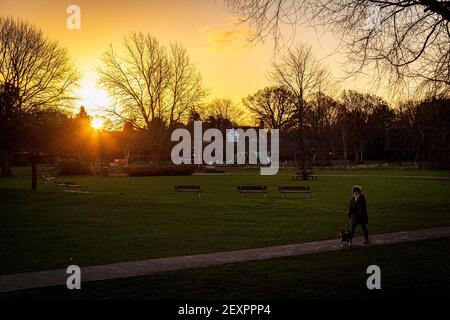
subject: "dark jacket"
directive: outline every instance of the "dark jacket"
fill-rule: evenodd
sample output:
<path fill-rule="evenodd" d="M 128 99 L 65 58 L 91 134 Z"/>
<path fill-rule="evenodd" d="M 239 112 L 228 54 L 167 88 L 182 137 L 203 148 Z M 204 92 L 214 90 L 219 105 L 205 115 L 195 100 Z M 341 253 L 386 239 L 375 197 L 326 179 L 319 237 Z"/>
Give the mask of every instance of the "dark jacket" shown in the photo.
<path fill-rule="evenodd" d="M 365 197 L 363 194 L 360 194 L 357 201 L 356 201 L 354 197 L 352 197 L 349 204 L 348 213 L 349 218 L 350 218 L 357 223 L 362 224 L 367 224 L 368 220 L 367 205 Z"/>

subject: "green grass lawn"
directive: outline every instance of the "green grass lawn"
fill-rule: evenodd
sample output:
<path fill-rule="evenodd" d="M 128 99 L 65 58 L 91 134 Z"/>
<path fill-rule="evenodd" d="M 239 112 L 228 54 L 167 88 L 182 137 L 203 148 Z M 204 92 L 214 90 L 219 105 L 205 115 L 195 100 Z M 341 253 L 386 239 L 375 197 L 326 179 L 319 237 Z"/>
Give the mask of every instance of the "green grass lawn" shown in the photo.
<path fill-rule="evenodd" d="M 68 194 L 60 191 L 53 186 L 40 184 L 37 192 L 30 191 L 29 169 L 24 168 L 14 168 L 15 178 L 0 179 L 0 257 L 0 274 L 68 267 L 69 263 L 84 266 L 132 260 L 258 247 L 323 239 L 336 238 L 338 231 L 347 224 L 346 209 L 352 185 L 358 184 L 362 185 L 369 203 L 369 231 L 372 233 L 450 225 L 450 183 L 446 181 L 406 178 L 399 176 L 448 176 L 449 172 L 375 170 L 319 171 L 320 180 L 308 182 L 313 192 L 310 199 L 297 195 L 291 195 L 285 200 L 277 193 L 276 186 L 284 184 L 305 184 L 291 181 L 289 171 L 282 171 L 276 176 L 260 176 L 256 170 L 235 170 L 231 174 L 215 176 L 166 177 L 145 177 L 141 178 L 113 177 L 104 178 L 93 176 L 60 178 L 65 181 L 75 181 L 92 194 Z M 242 184 L 263 184 L 271 188 L 267 200 L 260 195 L 252 195 L 241 198 L 236 191 L 236 186 Z M 174 184 L 200 184 L 206 191 L 199 200 L 195 194 L 179 194 L 174 191 Z"/>
<path fill-rule="evenodd" d="M 445 239 L 431 240 L 385 246 L 379 246 L 279 259 L 232 264 L 207 268 L 155 274 L 141 277 L 84 283 L 81 290 L 70 291 L 64 286 L 29 290 L 0 295 L 1 299 L 127 299 L 217 299 L 246 300 L 287 299 L 291 300 L 380 299 L 401 300 L 420 299 L 441 300 L 450 298 L 450 257 L 448 251 L 450 244 L 450 238 Z M 377 264 L 381 270 L 381 290 L 368 290 L 366 286 L 367 274 L 367 266 Z"/>

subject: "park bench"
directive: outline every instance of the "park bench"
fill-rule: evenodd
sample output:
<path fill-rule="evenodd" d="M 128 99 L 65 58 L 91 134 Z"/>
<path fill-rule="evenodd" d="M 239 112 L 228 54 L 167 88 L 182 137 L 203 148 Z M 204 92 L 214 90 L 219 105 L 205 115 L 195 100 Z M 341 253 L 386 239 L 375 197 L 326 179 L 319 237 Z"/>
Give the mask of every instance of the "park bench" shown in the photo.
<path fill-rule="evenodd" d="M 55 180 L 57 178 L 49 175 L 41 175 L 42 182 L 45 183 L 53 183 Z"/>
<path fill-rule="evenodd" d="M 283 199 L 284 197 L 284 195 L 288 193 L 301 193 L 305 194 L 306 198 L 309 198 L 309 194 L 311 191 L 309 186 L 279 186 L 279 191 L 282 195 Z"/>
<path fill-rule="evenodd" d="M 199 198 L 201 195 L 201 194 L 203 191 L 200 186 L 196 185 L 175 185 L 175 190 L 178 192 L 190 192 L 197 193 Z"/>
<path fill-rule="evenodd" d="M 318 180 L 318 176 L 316 175 L 314 175 L 314 168 L 310 167 L 309 167 L 304 171 L 299 171 L 295 172 L 295 174 L 292 178 L 292 180 L 298 181 L 301 180 Z"/>
<path fill-rule="evenodd" d="M 53 184 L 58 187 L 63 188 L 65 187 L 65 182 L 59 181 L 60 180 L 56 180 L 52 182 L 54 183 Z"/>
<path fill-rule="evenodd" d="M 88 191 L 81 190 L 81 186 L 79 185 L 75 182 L 65 182 L 55 181 L 54 183 L 56 186 L 61 188 L 64 192 L 79 193 L 91 193 Z"/>
<path fill-rule="evenodd" d="M 242 196 L 246 193 L 263 193 L 265 198 L 267 197 L 267 195 L 268 191 L 267 186 L 238 186 L 237 189 L 238 191 L 241 195 Z"/>

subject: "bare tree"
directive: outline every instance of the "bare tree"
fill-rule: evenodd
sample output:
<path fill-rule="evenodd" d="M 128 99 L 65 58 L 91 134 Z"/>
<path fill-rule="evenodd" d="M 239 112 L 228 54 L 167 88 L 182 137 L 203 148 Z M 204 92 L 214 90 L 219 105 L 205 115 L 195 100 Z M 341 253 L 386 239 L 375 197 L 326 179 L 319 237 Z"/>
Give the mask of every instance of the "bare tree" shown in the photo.
<path fill-rule="evenodd" d="M 57 42 L 47 40 L 41 30 L 23 21 L 7 17 L 0 17 L 0 84 L 5 90 L 1 90 L 2 94 L 8 95 L 7 99 L 2 98 L 3 105 L 2 122 L 6 121 L 12 126 L 17 126 L 26 131 L 28 120 L 35 122 L 39 115 L 47 109 L 67 105 L 75 98 L 72 91 L 79 77 L 77 70 L 71 64 L 67 51 L 59 46 Z M 33 152 L 30 156 L 32 167 L 32 188 L 37 189 L 37 163 L 39 155 L 37 148 L 32 148 Z M 11 142 L 8 146 L 16 146 L 20 141 L 20 136 L 6 133 Z M 10 149 L 3 152 L 13 152 Z M 12 123 L 9 119 L 14 119 Z"/>
<path fill-rule="evenodd" d="M 122 50 L 118 52 L 114 50 L 112 46 L 105 52 L 102 58 L 103 65 L 97 69 L 100 76 L 99 82 L 109 93 L 116 104 L 106 110 L 121 121 L 131 123 L 135 128 L 146 131 L 151 145 L 154 163 L 158 163 L 169 139 L 165 139 L 168 133 L 167 129 L 179 123 L 187 120 L 191 109 L 202 100 L 205 94 L 201 84 L 201 77 L 197 69 L 190 59 L 185 49 L 176 43 L 168 47 L 162 44 L 155 38 L 147 34 L 139 33 L 133 33 L 124 39 Z"/>
<path fill-rule="evenodd" d="M 331 86 L 330 75 L 328 71 L 315 57 L 310 46 L 303 44 L 298 44 L 284 53 L 279 60 L 273 63 L 273 70 L 269 73 L 269 78 L 276 83 L 287 88 L 295 95 L 299 107 L 306 102 L 314 98 L 316 93 L 325 91 Z"/>
<path fill-rule="evenodd" d="M 265 127 L 273 129 L 282 129 L 286 126 L 292 123 L 295 113 L 295 97 L 287 88 L 280 86 L 276 86 L 272 87 L 267 87 L 258 91 L 253 95 L 249 96 L 243 100 L 244 105 L 246 106 L 255 118 L 257 122 L 263 123 Z"/>
<path fill-rule="evenodd" d="M 304 23 L 314 26 L 322 26 L 341 37 L 344 51 L 353 67 L 351 72 L 361 72 L 374 69 L 380 80 L 387 80 L 389 87 L 399 90 L 404 86 L 412 87 L 419 93 L 425 95 L 444 95 L 450 91 L 450 2 L 446 0 L 404 0 L 400 1 L 382 0 L 224 0 L 232 12 L 243 16 L 242 20 L 250 23 L 255 32 L 255 40 L 263 40 L 272 35 L 277 44 L 282 37 L 281 26 L 287 24 L 295 28 L 296 23 Z"/>
<path fill-rule="evenodd" d="M 207 119 L 212 117 L 217 122 L 226 121 L 235 126 L 241 124 L 246 118 L 246 113 L 244 109 L 239 105 L 234 102 L 230 99 L 226 98 L 216 98 L 211 101 L 205 105 L 203 112 L 203 117 Z"/>
<path fill-rule="evenodd" d="M 175 123 L 180 122 L 186 122 L 192 108 L 195 108 L 206 94 L 206 92 L 202 86 L 202 80 L 199 72 L 190 59 L 185 48 L 178 44 L 175 44 L 170 47 L 170 62 L 173 78 L 170 82 L 170 93 L 169 98 L 171 102 L 170 111 L 169 126 L 171 126 Z"/>
<path fill-rule="evenodd" d="M 302 166 L 306 168 L 306 162 L 307 152 L 305 142 L 305 129 L 307 110 L 309 101 L 315 98 L 315 93 L 325 91 L 330 85 L 330 76 L 328 72 L 314 56 L 310 47 L 302 44 L 300 44 L 290 49 L 281 57 L 280 61 L 273 64 L 273 69 L 269 76 L 275 83 L 288 89 L 294 95 L 296 125 L 298 130 L 298 135 L 300 152 L 302 156 Z"/>

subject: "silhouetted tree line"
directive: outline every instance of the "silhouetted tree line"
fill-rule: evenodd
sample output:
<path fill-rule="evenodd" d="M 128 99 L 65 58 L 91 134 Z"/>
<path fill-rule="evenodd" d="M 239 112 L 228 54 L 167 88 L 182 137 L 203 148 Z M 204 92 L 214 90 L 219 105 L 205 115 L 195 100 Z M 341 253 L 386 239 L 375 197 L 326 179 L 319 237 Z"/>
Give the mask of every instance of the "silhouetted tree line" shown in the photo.
<path fill-rule="evenodd" d="M 398 108 L 393 108 L 387 103 L 378 97 L 353 91 L 345 91 L 337 101 L 331 97 L 319 94 L 316 100 L 306 106 L 306 118 L 303 131 L 305 136 L 307 159 L 310 163 L 330 165 L 342 163 L 342 159 L 355 163 L 372 160 L 395 161 L 414 161 L 417 166 L 422 165 L 433 168 L 450 168 L 450 145 L 449 141 L 450 119 L 450 99 L 432 99 L 423 101 L 402 103 Z M 298 130 L 297 125 L 294 123 L 281 129 L 281 159 L 290 159 L 295 158 L 295 153 L 299 146 L 294 141 Z"/>
<path fill-rule="evenodd" d="M 413 162 L 417 165 L 438 169 L 450 167 L 450 99 L 438 99 L 432 98 L 419 101 L 404 102 L 394 108 L 378 96 L 351 90 L 345 91 L 336 99 L 320 92 L 311 95 L 310 99 L 302 103 L 301 115 L 298 114 L 296 97 L 288 88 L 281 86 L 271 86 L 260 90 L 244 99 L 243 103 L 250 113 L 256 127 L 280 130 L 280 160 L 285 161 L 295 161 L 300 164 L 305 157 L 308 164 L 323 165 L 358 163 L 366 161 L 380 161 Z M 204 128 L 218 128 L 224 133 L 228 129 L 238 126 L 245 127 L 240 123 L 229 119 L 220 112 L 213 116 L 208 113 L 192 112 L 186 127 L 192 130 L 194 121 L 201 120 Z M 301 134 L 302 142 L 298 141 Z M 302 123 L 300 129 L 299 118 Z"/>
<path fill-rule="evenodd" d="M 67 51 L 46 37 L 39 28 L 17 19 L 0 17 L 0 151 L 3 176 L 10 176 L 14 156 L 25 157 L 32 168 L 32 189 L 37 188 L 37 164 L 48 158 L 58 156 L 89 161 L 109 159 L 119 157 L 129 162 L 140 158 L 151 161 L 155 165 L 169 161 L 171 148 L 170 132 L 178 127 L 192 128 L 194 120 L 202 120 L 205 128 L 217 128 L 221 130 L 249 124 L 248 119 L 254 120 L 254 126 L 281 130 L 281 160 L 293 160 L 305 166 L 307 162 L 315 164 L 335 164 L 349 161 L 358 162 L 373 160 L 413 161 L 418 165 L 423 163 L 434 168 L 448 168 L 450 163 L 449 152 L 450 101 L 447 94 L 448 82 L 442 81 L 439 91 L 428 91 L 432 98 L 405 102 L 394 108 L 381 98 L 374 95 L 349 90 L 334 98 L 328 92 L 338 92 L 329 73 L 314 56 L 310 47 L 300 44 L 289 49 L 274 62 L 268 76 L 273 85 L 243 99 L 244 108 L 229 99 L 215 99 L 208 103 L 203 102 L 207 92 L 203 87 L 200 73 L 184 48 L 178 44 L 164 45 L 148 34 L 133 33 L 125 37 L 121 50 L 116 52 L 111 46 L 103 55 L 102 64 L 97 70 L 100 76 L 99 84 L 109 92 L 114 103 L 104 110 L 115 124 L 116 131 L 92 130 L 90 117 L 82 107 L 76 116 L 67 115 L 76 96 L 72 93 L 80 76 L 70 60 Z"/>

